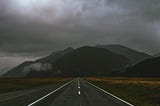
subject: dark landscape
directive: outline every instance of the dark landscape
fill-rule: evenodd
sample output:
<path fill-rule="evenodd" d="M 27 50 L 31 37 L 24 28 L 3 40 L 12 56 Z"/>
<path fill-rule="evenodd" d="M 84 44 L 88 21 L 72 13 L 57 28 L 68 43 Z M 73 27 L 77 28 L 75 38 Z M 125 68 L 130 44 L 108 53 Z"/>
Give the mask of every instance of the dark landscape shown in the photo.
<path fill-rule="evenodd" d="M 5 77 L 53 77 L 60 76 L 68 77 L 91 76 L 95 76 L 114 75 L 122 75 L 140 77 L 159 77 L 160 75 L 157 71 L 157 73 L 153 74 L 148 73 L 148 71 L 144 69 L 139 69 L 143 72 L 139 74 L 141 75 L 137 74 L 137 72 L 129 71 L 127 70 L 134 70 L 134 66 L 135 67 L 143 61 L 148 61 L 144 59 L 152 59 L 152 57 L 154 61 L 154 57 L 144 53 L 140 52 L 134 50 L 121 45 L 105 45 L 106 48 L 108 47 L 111 49 L 100 48 L 102 47 L 94 47 L 86 46 L 75 49 L 71 48 L 72 47 L 63 50 L 54 52 L 48 56 L 39 59 L 34 61 L 27 61 L 23 63 L 12 69 L 3 75 Z M 150 66 L 150 69 L 146 68 L 150 71 L 155 71 L 160 69 L 159 61 L 155 61 L 156 65 L 156 70 L 152 70 L 155 66 Z M 147 63 L 146 66 L 150 64 L 152 65 L 152 63 Z M 138 58 L 137 62 L 134 58 Z M 144 63 L 143 67 L 146 67 Z M 116 51 L 117 47 L 119 49 Z M 138 69 L 135 71 L 139 71 Z"/>
<path fill-rule="evenodd" d="M 65 99 L 65 96 L 69 95 L 67 92 L 75 92 L 76 88 L 73 87 L 81 84 L 81 93 L 86 92 L 84 90 L 94 88 L 84 88 L 89 85 L 84 81 L 88 81 L 93 84 L 115 95 L 128 102 L 137 106 L 159 106 L 160 88 L 160 71 L 160 58 L 156 57 L 140 52 L 134 50 L 121 45 L 101 45 L 99 48 L 98 46 L 94 47 L 86 46 L 75 49 L 70 47 L 66 49 L 61 51 L 57 51 L 45 57 L 38 59 L 34 61 L 27 61 L 21 64 L 4 74 L 0 80 L 1 82 L 0 86 L 1 86 L 0 92 L 2 93 L 2 96 L 10 92 L 15 92 L 15 94 L 18 95 L 20 94 L 16 92 L 30 92 L 30 90 L 40 88 L 43 90 L 48 89 L 52 89 L 59 86 L 73 79 L 73 83 L 65 87 L 54 95 L 61 95 L 56 97 L 50 97 L 51 99 L 55 98 L 53 103 L 48 97 L 48 101 L 44 100 L 34 104 L 38 106 L 44 105 L 55 104 L 53 105 L 61 106 L 65 104 L 70 105 L 77 105 L 78 102 L 79 101 L 73 99 L 78 96 L 74 94 L 70 96 L 71 100 Z M 93 106 L 104 105 L 109 104 L 114 106 L 120 101 L 115 101 L 115 104 L 105 103 L 99 104 L 93 103 L 93 99 L 97 98 L 87 99 L 88 102 L 83 102 L 84 97 L 82 97 L 86 95 L 82 95 L 81 99 L 80 104 L 88 104 L 88 106 Z M 7 104 L 0 101 L 0 104 L 5 106 L 13 103 L 12 97 Z M 93 91 L 87 92 L 89 96 L 93 95 Z M 30 102 L 30 99 L 25 103 L 19 103 L 19 105 L 25 104 Z M 122 102 L 117 104 L 124 106 L 125 104 Z M 43 92 L 38 97 L 47 93 Z M 72 101 L 78 101 L 73 103 L 69 103 Z M 134 58 L 138 58 L 137 62 Z M 101 101 L 100 97 L 96 97 Z M 2 97 L 2 101 L 6 99 Z M 57 102 L 59 101 L 63 101 L 62 103 Z M 128 51 L 131 54 L 127 54 Z M 91 77 L 95 75 L 97 77 Z M 67 78 L 61 78 L 65 76 Z M 49 87 L 53 85 L 55 87 Z M 38 90 L 34 91 L 38 93 Z M 17 97 L 17 101 L 20 96 Z M 81 78 L 76 79 L 80 76 Z M 66 103 L 64 101 L 68 100 Z M 115 50 L 118 49 L 118 51 Z"/>
<path fill-rule="evenodd" d="M 160 24 L 160 0 L 0 0 L 0 106 L 160 106 Z"/>

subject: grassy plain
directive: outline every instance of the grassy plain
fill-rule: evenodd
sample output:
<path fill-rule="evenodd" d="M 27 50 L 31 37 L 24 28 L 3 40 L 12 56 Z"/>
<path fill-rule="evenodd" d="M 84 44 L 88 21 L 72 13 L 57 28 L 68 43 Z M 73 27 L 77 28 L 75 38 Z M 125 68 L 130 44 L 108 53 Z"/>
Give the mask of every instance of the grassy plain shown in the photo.
<path fill-rule="evenodd" d="M 11 91 L 14 91 L 26 89 L 30 88 L 44 85 L 53 84 L 64 82 L 71 80 L 71 78 L 0 78 L 0 93 Z"/>
<path fill-rule="evenodd" d="M 160 78 L 131 78 L 113 77 L 90 77 L 85 79 L 87 80 L 109 92 L 131 103 L 135 105 L 136 106 L 160 106 Z"/>

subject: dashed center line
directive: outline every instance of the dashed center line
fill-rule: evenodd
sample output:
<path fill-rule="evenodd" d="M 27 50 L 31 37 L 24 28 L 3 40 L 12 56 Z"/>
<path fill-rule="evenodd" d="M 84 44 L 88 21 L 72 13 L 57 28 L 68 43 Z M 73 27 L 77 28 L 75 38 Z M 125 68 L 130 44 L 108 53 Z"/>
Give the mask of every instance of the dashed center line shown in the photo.
<path fill-rule="evenodd" d="M 78 79 L 78 88 L 80 88 L 80 83 Z"/>
<path fill-rule="evenodd" d="M 81 93 L 79 90 L 78 92 L 79 96 Z"/>
<path fill-rule="evenodd" d="M 78 79 L 78 87 L 80 90 L 80 83 Z M 79 89 L 78 93 L 80 96 L 81 93 Z"/>
<path fill-rule="evenodd" d="M 78 79 L 78 94 L 81 95 L 80 86 L 80 81 Z M 80 105 L 78 106 L 82 106 L 81 103 L 81 98 L 80 100 Z"/>

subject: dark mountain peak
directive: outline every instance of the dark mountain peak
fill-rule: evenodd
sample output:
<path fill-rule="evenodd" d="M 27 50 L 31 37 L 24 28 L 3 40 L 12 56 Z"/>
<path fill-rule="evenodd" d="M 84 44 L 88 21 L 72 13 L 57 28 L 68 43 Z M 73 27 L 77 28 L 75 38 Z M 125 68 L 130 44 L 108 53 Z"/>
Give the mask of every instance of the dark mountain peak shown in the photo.
<path fill-rule="evenodd" d="M 48 56 L 41 58 L 35 61 L 36 62 L 43 62 L 41 63 L 46 62 L 48 63 L 56 61 L 58 59 L 64 55 L 73 51 L 74 49 L 71 47 L 69 47 L 65 49 L 60 51 L 56 51 L 52 53 Z"/>
<path fill-rule="evenodd" d="M 76 49 L 80 49 L 83 48 L 81 49 L 86 48 L 94 48 L 96 47 L 87 46 L 83 46 Z"/>
<path fill-rule="evenodd" d="M 95 49 L 95 47 L 87 46 L 83 46 L 76 49 L 77 50 L 84 50 Z"/>
<path fill-rule="evenodd" d="M 113 71 L 114 70 L 118 70 L 118 69 L 126 66 L 129 64 L 129 60 L 125 57 L 121 55 L 113 53 L 105 49 L 101 48 L 87 46 L 83 46 L 83 47 L 78 48 L 74 50 L 75 51 L 69 53 L 65 55 L 61 58 L 56 61 L 57 62 L 52 63 L 55 70 L 61 70 L 61 72 L 66 74 L 67 75 L 69 74 L 74 76 L 75 75 L 94 75 L 103 75 L 104 73 L 107 74 Z"/>
<path fill-rule="evenodd" d="M 94 47 L 106 46 L 114 46 L 125 47 L 125 46 L 118 44 L 109 44 L 101 45 L 103 44 L 98 44 Z"/>
<path fill-rule="evenodd" d="M 25 61 L 22 63 L 23 65 L 33 63 L 33 61 Z"/>
<path fill-rule="evenodd" d="M 67 48 L 62 51 L 63 53 L 64 54 L 74 51 L 74 48 L 70 47 Z"/>
<path fill-rule="evenodd" d="M 86 50 L 90 52 L 93 51 L 97 51 L 98 50 L 103 51 L 112 52 L 108 50 L 107 49 L 95 47 L 87 46 L 82 46 L 84 47 L 77 48 L 76 51 L 81 51 Z"/>
<path fill-rule="evenodd" d="M 59 50 L 54 52 L 49 55 L 49 56 L 53 56 L 57 54 L 64 54 L 70 52 L 74 50 L 74 48 L 70 47 L 67 48 L 63 50 Z"/>
<path fill-rule="evenodd" d="M 71 47 L 70 47 L 67 48 L 62 51 L 71 51 L 75 49 Z"/>
<path fill-rule="evenodd" d="M 122 45 L 116 44 L 112 44 L 110 45 L 96 45 L 96 47 L 103 48 L 108 50 L 114 53 L 116 53 L 124 56 L 131 60 L 132 64 L 138 63 L 139 62 L 145 59 L 153 57 L 145 53 L 141 52 L 135 50 Z"/>
<path fill-rule="evenodd" d="M 128 52 L 130 50 L 134 52 L 137 52 L 142 53 L 142 52 L 137 51 L 126 46 L 125 46 L 118 44 L 111 44 L 107 45 L 96 45 L 96 47 L 98 47 L 110 49 L 115 49 L 119 50 L 120 49 L 124 51 L 124 52 Z"/>
<path fill-rule="evenodd" d="M 102 48 L 93 47 L 89 46 L 85 46 L 78 48 L 75 50 L 74 50 L 73 54 L 77 54 L 77 56 L 84 55 L 82 56 L 89 55 L 94 55 L 96 56 L 103 55 L 103 53 L 105 57 L 106 54 L 110 55 L 114 55 L 112 54 L 120 55 L 115 53 L 114 53 L 106 49 Z M 122 56 L 121 54 L 120 56 Z"/>

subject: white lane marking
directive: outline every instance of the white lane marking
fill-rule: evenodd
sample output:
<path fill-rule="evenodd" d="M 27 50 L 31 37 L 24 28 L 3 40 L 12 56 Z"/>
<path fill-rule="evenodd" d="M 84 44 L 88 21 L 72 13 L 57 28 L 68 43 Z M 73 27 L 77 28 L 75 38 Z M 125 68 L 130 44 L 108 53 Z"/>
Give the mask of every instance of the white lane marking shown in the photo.
<path fill-rule="evenodd" d="M 79 88 L 78 94 L 81 95 L 80 86 L 80 82 L 78 78 L 78 90 Z M 80 105 L 78 106 L 82 106 L 81 103 L 81 99 L 80 101 Z"/>
<path fill-rule="evenodd" d="M 71 82 L 74 80 L 70 81 L 66 83 L 60 87 L 46 95 L 37 100 L 32 103 L 26 106 L 32 106 L 38 102 L 49 96 L 57 91 L 71 83 Z"/>
<path fill-rule="evenodd" d="M 126 104 L 130 106 L 134 106 L 134 105 L 116 96 L 108 92 L 97 86 L 87 81 L 87 83 L 88 83 L 98 89 L 109 95 L 113 97 Z"/>
<path fill-rule="evenodd" d="M 78 88 L 80 88 L 80 83 L 78 79 Z"/>
<path fill-rule="evenodd" d="M 79 90 L 78 92 L 79 96 L 81 93 Z"/>

